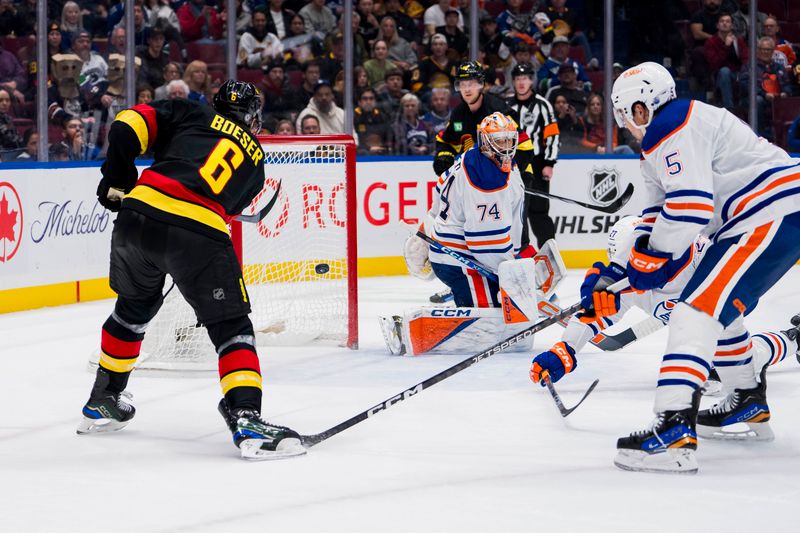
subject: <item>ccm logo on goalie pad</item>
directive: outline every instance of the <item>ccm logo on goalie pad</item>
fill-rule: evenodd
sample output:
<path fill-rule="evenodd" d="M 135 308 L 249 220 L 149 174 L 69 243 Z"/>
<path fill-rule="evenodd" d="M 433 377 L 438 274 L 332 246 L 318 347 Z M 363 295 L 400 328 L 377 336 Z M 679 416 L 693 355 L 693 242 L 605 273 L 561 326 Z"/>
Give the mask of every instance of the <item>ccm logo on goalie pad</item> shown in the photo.
<path fill-rule="evenodd" d="M 430 316 L 435 317 L 467 317 L 471 316 L 471 310 L 467 309 L 434 309 L 430 311 Z"/>
<path fill-rule="evenodd" d="M 424 390 L 422 384 L 419 384 L 414 387 L 403 392 L 389 399 L 382 403 L 375 406 L 367 411 L 367 416 L 370 417 L 398 402 L 406 399 Z"/>

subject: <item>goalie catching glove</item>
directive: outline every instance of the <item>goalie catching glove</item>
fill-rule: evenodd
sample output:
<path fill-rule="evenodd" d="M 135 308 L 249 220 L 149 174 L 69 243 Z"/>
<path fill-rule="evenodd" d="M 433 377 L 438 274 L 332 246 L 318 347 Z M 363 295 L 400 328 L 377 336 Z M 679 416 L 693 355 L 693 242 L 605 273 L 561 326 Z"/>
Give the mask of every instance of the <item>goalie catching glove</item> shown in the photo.
<path fill-rule="evenodd" d="M 565 375 L 573 371 L 577 366 L 577 362 L 574 349 L 565 342 L 557 342 L 550 350 L 541 353 L 534 358 L 532 364 L 530 371 L 530 377 L 533 382 L 545 386 L 543 379 L 545 371 L 549 374 L 551 381 L 555 383 Z"/>
<path fill-rule="evenodd" d="M 406 265 L 409 272 L 413 276 L 426 281 L 432 279 L 434 275 L 428 253 L 429 249 L 429 244 L 415 234 L 411 234 L 406 240 L 404 244 L 403 253 Z M 424 232 L 424 226 L 419 229 Z"/>

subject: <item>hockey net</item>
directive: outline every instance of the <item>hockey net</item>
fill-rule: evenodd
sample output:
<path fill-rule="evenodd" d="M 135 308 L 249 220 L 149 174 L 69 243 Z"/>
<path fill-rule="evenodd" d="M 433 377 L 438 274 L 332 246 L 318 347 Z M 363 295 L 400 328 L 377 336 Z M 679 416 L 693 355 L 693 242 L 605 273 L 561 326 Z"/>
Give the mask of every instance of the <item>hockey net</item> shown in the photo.
<path fill-rule="evenodd" d="M 233 222 L 231 229 L 232 239 L 239 255 L 252 308 L 251 318 L 259 345 L 300 345 L 312 342 L 322 342 L 357 348 L 357 286 L 355 148 L 352 137 L 341 135 L 317 136 L 263 136 L 259 138 L 265 153 L 266 180 L 264 189 L 245 213 L 254 212 L 271 198 L 280 183 L 280 192 L 276 203 L 264 219 L 257 223 Z M 217 355 L 204 327 L 198 324 L 193 310 L 174 287 L 166 296 L 163 306 L 148 327 L 137 368 L 154 370 L 205 371 L 217 369 Z M 165 288 L 171 287 L 171 280 L 168 276 Z"/>

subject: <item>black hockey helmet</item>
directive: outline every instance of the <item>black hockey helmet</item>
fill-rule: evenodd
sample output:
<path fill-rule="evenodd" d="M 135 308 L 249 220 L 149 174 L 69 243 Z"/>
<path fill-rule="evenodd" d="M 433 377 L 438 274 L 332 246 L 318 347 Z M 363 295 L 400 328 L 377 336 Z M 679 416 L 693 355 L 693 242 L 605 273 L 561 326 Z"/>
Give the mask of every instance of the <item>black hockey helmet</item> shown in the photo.
<path fill-rule="evenodd" d="M 460 81 L 464 81 L 474 79 L 481 83 L 484 83 L 485 77 L 485 72 L 481 63 L 477 61 L 467 61 L 461 63 L 456 71 L 455 78 L 456 86 Z"/>
<path fill-rule="evenodd" d="M 535 79 L 535 73 L 533 67 L 528 63 L 520 63 L 515 66 L 512 70 L 511 74 L 512 80 L 517 77 L 526 76 L 531 79 Z"/>
<path fill-rule="evenodd" d="M 260 92 L 252 83 L 228 79 L 223 83 L 213 100 L 213 107 L 220 114 L 230 119 L 247 126 L 255 133 L 260 132 L 262 122 Z"/>

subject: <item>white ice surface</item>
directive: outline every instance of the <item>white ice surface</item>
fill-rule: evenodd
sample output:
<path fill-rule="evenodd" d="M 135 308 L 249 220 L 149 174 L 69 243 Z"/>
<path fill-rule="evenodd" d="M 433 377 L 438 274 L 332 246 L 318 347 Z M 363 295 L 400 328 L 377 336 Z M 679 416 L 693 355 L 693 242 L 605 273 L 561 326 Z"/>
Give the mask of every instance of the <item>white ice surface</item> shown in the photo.
<path fill-rule="evenodd" d="M 616 438 L 648 424 L 665 330 L 621 352 L 602 354 L 590 349 L 579 358 L 578 370 L 557 384 L 567 405 L 572 405 L 596 376 L 600 386 L 570 418 L 562 420 L 546 392 L 528 381 L 529 354 L 497 354 L 313 448 L 305 458 L 257 463 L 241 461 L 215 408 L 220 394 L 215 375 L 191 378 L 133 376 L 129 385 L 138 411 L 133 423 L 117 434 L 78 437 L 74 431 L 94 377 L 86 369 L 87 356 L 98 346 L 100 328 L 113 303 L 102 301 L 0 316 L 0 531 L 164 532 L 168 531 L 353 532 L 550 532 L 701 531 L 750 532 L 800 531 L 800 441 L 800 370 L 793 353 L 769 375 L 769 395 L 776 441 L 765 445 L 700 441 L 700 474 L 690 477 L 622 472 L 612 465 Z M 320 347 L 261 349 L 265 385 L 264 416 L 306 434 L 321 431 L 466 358 L 467 354 L 406 358 L 388 356 L 375 318 L 423 303 L 441 286 L 404 277 L 360 280 L 361 350 Z M 784 328 L 800 307 L 800 269 L 795 268 L 764 299 L 748 321 L 751 331 Z M 573 270 L 558 291 L 564 304 L 575 301 L 581 273 Z M 536 337 L 536 349 L 547 349 L 561 333 L 555 325 Z"/>

